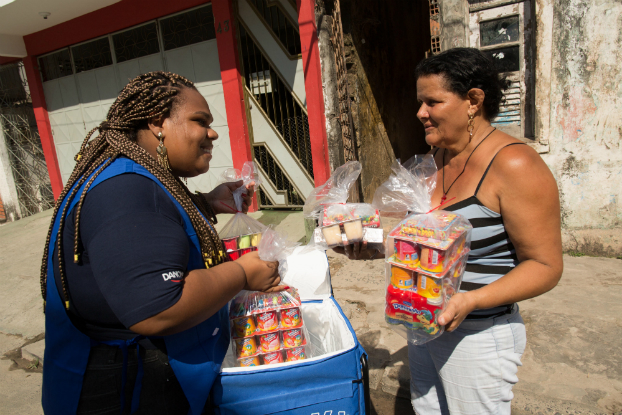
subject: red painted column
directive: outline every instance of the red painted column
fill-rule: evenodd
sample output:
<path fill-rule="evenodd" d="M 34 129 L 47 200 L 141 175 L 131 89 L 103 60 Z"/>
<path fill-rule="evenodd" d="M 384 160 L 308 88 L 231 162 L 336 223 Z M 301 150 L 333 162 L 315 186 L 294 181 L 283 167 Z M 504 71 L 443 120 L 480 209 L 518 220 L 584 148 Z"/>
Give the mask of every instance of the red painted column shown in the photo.
<path fill-rule="evenodd" d="M 325 183 L 330 176 L 330 169 L 328 153 L 328 148 L 324 109 L 324 100 L 322 87 L 321 70 L 318 43 L 317 29 L 314 10 L 315 6 L 315 0 L 297 0 L 299 29 L 301 42 L 308 116 L 314 177 L 316 187 Z"/>
<path fill-rule="evenodd" d="M 241 170 L 244 162 L 253 160 L 253 154 L 251 149 L 244 97 L 244 88 L 242 80 L 235 25 L 235 16 L 233 9 L 232 0 L 219 0 L 212 2 L 212 9 L 214 17 L 221 75 L 223 86 L 233 163 L 235 168 Z M 258 211 L 256 196 L 249 211 Z"/>
<path fill-rule="evenodd" d="M 57 199 L 63 189 L 63 185 L 58 161 L 56 152 L 43 89 L 42 82 L 39 72 L 37 61 L 35 56 L 27 56 L 23 60 L 32 101 L 35 116 L 43 151 L 47 166 L 54 198 Z"/>

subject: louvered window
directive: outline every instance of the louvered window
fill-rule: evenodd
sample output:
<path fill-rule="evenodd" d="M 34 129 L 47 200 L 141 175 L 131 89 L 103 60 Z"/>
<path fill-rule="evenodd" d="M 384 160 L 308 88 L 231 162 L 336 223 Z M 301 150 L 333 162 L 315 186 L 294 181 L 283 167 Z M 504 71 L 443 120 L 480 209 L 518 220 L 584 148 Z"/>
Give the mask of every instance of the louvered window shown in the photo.
<path fill-rule="evenodd" d="M 469 0 L 470 18 L 470 43 L 472 47 L 477 47 L 490 57 L 500 72 L 504 74 L 511 83 L 509 88 L 504 93 L 504 101 L 501 106 L 499 115 L 492 121 L 493 125 L 518 138 L 527 138 L 532 139 L 534 135 L 533 119 L 534 107 L 534 87 L 531 31 L 529 22 L 531 18 L 531 1 L 506 0 L 500 4 L 498 0 Z"/>

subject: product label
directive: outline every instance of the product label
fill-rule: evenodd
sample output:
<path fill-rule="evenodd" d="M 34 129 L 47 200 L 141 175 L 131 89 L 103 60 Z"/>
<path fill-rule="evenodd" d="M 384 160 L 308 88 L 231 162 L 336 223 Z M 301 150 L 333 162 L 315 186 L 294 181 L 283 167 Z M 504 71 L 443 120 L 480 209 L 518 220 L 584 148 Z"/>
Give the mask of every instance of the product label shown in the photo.
<path fill-rule="evenodd" d="M 421 282 L 420 285 L 421 289 L 424 290 L 426 289 L 427 281 L 427 277 L 420 275 Z"/>

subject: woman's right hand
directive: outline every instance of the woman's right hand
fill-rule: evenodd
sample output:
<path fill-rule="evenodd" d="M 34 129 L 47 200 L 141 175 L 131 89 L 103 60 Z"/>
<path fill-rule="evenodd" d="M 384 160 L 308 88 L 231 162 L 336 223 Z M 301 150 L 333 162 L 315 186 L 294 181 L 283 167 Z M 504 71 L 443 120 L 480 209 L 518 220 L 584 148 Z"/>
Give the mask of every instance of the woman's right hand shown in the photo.
<path fill-rule="evenodd" d="M 278 261 L 272 262 L 263 261 L 259 257 L 258 252 L 254 251 L 244 255 L 235 261 L 238 264 L 243 268 L 246 275 L 246 284 L 244 289 L 254 291 L 271 292 L 280 291 L 286 288 L 285 286 L 278 286 L 281 280 L 278 274 Z"/>

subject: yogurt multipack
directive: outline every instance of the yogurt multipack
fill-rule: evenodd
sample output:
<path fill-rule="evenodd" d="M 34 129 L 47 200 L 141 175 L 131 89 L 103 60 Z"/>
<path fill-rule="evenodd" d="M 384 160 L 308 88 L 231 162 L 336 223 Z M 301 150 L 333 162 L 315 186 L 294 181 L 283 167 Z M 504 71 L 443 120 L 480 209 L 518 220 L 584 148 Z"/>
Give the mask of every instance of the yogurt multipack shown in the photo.
<path fill-rule="evenodd" d="M 406 217 L 389 232 L 385 245 L 385 274 L 386 278 L 385 309 L 385 320 L 413 344 L 423 344 L 441 335 L 444 329 L 438 322 L 438 318 L 453 295 L 459 290 L 470 248 L 472 226 L 463 215 L 431 207 L 431 197 L 436 187 L 436 165 L 432 155 L 416 156 L 403 165 L 396 161 L 392 167 L 393 173 L 376 191 L 372 205 L 381 211 L 393 214 L 403 213 Z"/>
<path fill-rule="evenodd" d="M 307 349 L 307 340 L 308 334 L 305 328 L 300 308 L 301 302 L 297 290 L 293 287 L 286 290 L 274 293 L 267 293 L 244 291 L 237 295 L 230 304 L 230 314 L 232 337 L 232 347 L 239 366 L 243 367 L 264 365 L 308 359 L 310 350 Z"/>

